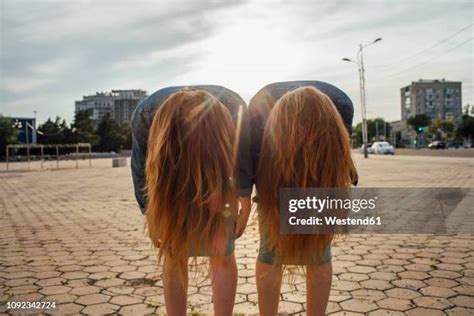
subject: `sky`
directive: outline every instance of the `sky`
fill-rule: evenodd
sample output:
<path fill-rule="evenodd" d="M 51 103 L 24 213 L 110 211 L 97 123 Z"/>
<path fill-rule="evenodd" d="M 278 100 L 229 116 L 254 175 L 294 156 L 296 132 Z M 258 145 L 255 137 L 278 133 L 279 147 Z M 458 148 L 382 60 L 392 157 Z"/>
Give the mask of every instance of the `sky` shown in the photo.
<path fill-rule="evenodd" d="M 368 118 L 382 117 L 389 121 L 400 119 L 400 88 L 420 79 L 443 79 L 462 82 L 464 104 L 474 104 L 474 53 L 474 2 L 459 0 L 380 1 L 376 0 L 333 1 L 309 0 L 287 1 L 252 0 L 207 1 L 79 0 L 58 1 L 48 0 L 0 0 L 0 115 L 32 117 L 35 110 L 39 124 L 58 115 L 71 122 L 74 114 L 74 102 L 83 96 L 114 89 L 145 89 L 150 93 L 164 87 L 173 85 L 216 84 L 225 86 L 238 93 L 248 102 L 259 89 L 272 82 L 295 80 L 320 80 L 334 84 L 346 92 L 355 104 L 354 123 L 360 121 L 360 98 L 357 65 L 342 61 L 344 57 L 355 59 L 359 44 L 367 44 L 380 37 L 381 41 L 364 49 Z"/>

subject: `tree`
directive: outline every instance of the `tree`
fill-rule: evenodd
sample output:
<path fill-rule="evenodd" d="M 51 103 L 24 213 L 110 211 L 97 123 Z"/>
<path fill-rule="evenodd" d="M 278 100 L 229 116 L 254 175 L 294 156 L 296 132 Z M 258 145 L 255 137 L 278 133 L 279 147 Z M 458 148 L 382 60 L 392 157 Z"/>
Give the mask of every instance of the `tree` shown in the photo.
<path fill-rule="evenodd" d="M 471 110 L 473 107 L 472 108 L 470 104 L 466 104 L 464 107 L 464 111 L 463 115 L 465 116 L 469 116 L 470 115 L 472 110 Z"/>
<path fill-rule="evenodd" d="M 6 155 L 6 146 L 10 144 L 15 144 L 17 141 L 18 133 L 18 129 L 14 128 L 12 125 L 12 121 L 8 118 L 0 114 L 0 156 L 3 156 L 2 157 Z"/>
<path fill-rule="evenodd" d="M 472 141 L 474 138 L 474 117 L 469 115 L 464 115 L 463 118 L 462 122 L 459 126 L 456 132 L 457 136 L 461 137 L 465 139 L 470 140 L 470 141 L 472 145 Z"/>
<path fill-rule="evenodd" d="M 436 119 L 430 123 L 428 130 L 429 133 L 433 134 L 436 140 L 442 140 L 444 139 L 453 137 L 454 129 L 455 131 L 455 126 L 453 122 L 448 120 L 444 120 Z"/>
<path fill-rule="evenodd" d="M 59 144 L 66 143 L 66 135 L 71 132 L 67 125 L 65 120 L 57 116 L 54 121 L 50 118 L 43 124 L 39 125 L 38 130 L 38 143 L 43 144 Z"/>
<path fill-rule="evenodd" d="M 125 147 L 127 140 L 127 131 L 124 125 L 119 124 L 112 119 L 110 113 L 107 113 L 103 118 L 98 127 L 97 133 L 100 138 L 98 148 L 99 150 L 108 152 L 112 151 L 116 152 Z"/>
<path fill-rule="evenodd" d="M 424 132 L 426 127 L 430 125 L 431 120 L 429 117 L 424 114 L 418 114 L 417 116 L 411 117 L 407 120 L 408 125 L 409 125 L 414 129 L 417 134 L 423 133 Z"/>
<path fill-rule="evenodd" d="M 75 113 L 74 122 L 71 126 L 75 133 L 69 133 L 66 139 L 66 142 L 71 143 L 90 143 L 93 147 L 99 143 L 99 138 L 96 133 L 95 128 L 93 123 L 90 119 L 88 111 L 79 111 Z"/>
<path fill-rule="evenodd" d="M 389 123 L 382 118 L 377 118 L 373 120 L 367 120 L 367 127 L 368 133 L 367 138 L 369 142 L 383 140 L 384 136 L 389 137 L 391 128 Z M 362 125 L 362 121 L 353 129 L 354 139 L 355 146 L 361 146 L 363 142 Z M 378 140 L 377 138 L 378 135 Z"/>
<path fill-rule="evenodd" d="M 129 124 L 124 124 L 124 131 L 126 131 L 126 135 L 127 135 L 126 141 L 123 148 L 126 149 L 131 149 L 132 147 L 132 133 L 131 128 Z"/>

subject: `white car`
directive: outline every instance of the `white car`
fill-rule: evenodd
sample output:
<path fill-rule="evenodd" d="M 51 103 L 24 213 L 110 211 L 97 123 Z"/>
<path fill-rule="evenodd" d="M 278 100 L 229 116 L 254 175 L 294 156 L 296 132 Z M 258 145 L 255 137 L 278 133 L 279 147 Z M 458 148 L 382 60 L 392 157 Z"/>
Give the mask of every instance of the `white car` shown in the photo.
<path fill-rule="evenodd" d="M 394 147 L 387 142 L 385 141 L 381 142 L 374 142 L 372 145 L 372 152 L 375 154 L 389 154 L 393 155 L 395 154 L 395 150 Z"/>
<path fill-rule="evenodd" d="M 367 150 L 368 154 L 369 154 L 373 153 L 373 148 L 371 143 L 368 143 L 367 146 Z M 360 151 L 363 155 L 364 151 L 364 146 L 363 144 L 360 148 Z"/>

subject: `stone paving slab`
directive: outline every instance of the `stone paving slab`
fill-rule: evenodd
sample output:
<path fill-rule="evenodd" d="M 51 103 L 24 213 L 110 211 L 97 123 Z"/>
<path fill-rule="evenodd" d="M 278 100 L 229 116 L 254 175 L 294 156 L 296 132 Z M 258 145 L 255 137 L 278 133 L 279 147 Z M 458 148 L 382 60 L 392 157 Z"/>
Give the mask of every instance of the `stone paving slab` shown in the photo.
<path fill-rule="evenodd" d="M 78 170 L 64 162 L 62 170 L 22 171 L 0 172 L 0 301 L 54 301 L 58 303 L 55 314 L 72 314 L 77 313 L 98 314 L 115 313 L 135 315 L 165 312 L 160 266 L 156 264 L 156 255 L 144 233 L 144 220 L 137 209 L 133 195 L 129 168 L 112 168 L 111 159 L 93 160 L 93 168 L 81 166 Z M 327 313 L 334 315 L 474 315 L 474 235 L 437 236 L 433 235 L 401 235 L 353 235 L 338 239 L 333 248 L 334 279 Z M 473 187 L 473 159 L 448 157 L 372 156 L 367 161 L 355 154 L 362 186 L 404 187 Z M 257 229 L 255 219 L 249 226 L 243 237 L 236 242 L 236 251 L 239 273 L 235 313 L 258 314 L 254 267 L 258 244 Z M 303 277 L 296 277 L 294 284 L 282 284 L 280 311 L 285 314 L 304 314 L 305 285 Z M 190 277 L 188 311 L 196 313 L 212 312 L 212 298 L 209 280 Z M 16 313 L 1 305 L 0 313 Z M 31 170 L 37 170 L 32 162 Z"/>

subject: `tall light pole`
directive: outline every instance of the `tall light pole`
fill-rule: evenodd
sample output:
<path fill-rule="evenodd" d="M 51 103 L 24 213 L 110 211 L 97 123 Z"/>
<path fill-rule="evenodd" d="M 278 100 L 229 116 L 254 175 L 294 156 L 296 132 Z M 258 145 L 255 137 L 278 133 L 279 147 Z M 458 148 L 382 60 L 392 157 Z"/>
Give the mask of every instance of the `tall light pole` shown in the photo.
<path fill-rule="evenodd" d="M 37 112 L 36 110 L 32 111 L 34 112 L 34 119 L 33 126 L 34 124 L 33 129 L 34 127 L 32 134 L 32 142 L 35 143 L 37 142 L 37 127 L 36 120 Z"/>
<path fill-rule="evenodd" d="M 355 61 L 348 58 L 344 58 L 341 60 L 354 63 L 358 66 L 359 74 L 360 91 L 361 101 L 362 128 L 363 139 L 364 157 L 368 159 L 368 150 L 367 145 L 368 141 L 367 118 L 366 106 L 365 83 L 365 72 L 363 58 L 363 49 L 368 46 L 379 42 L 383 38 L 377 38 L 377 39 L 365 45 L 361 44 L 359 45 L 359 49 L 357 55 L 357 60 Z"/>
<path fill-rule="evenodd" d="M 376 127 L 376 136 L 375 140 L 378 141 L 379 139 L 379 135 L 378 137 L 379 133 L 378 122 L 377 120 L 375 121 L 376 125 L 375 123 Z"/>

